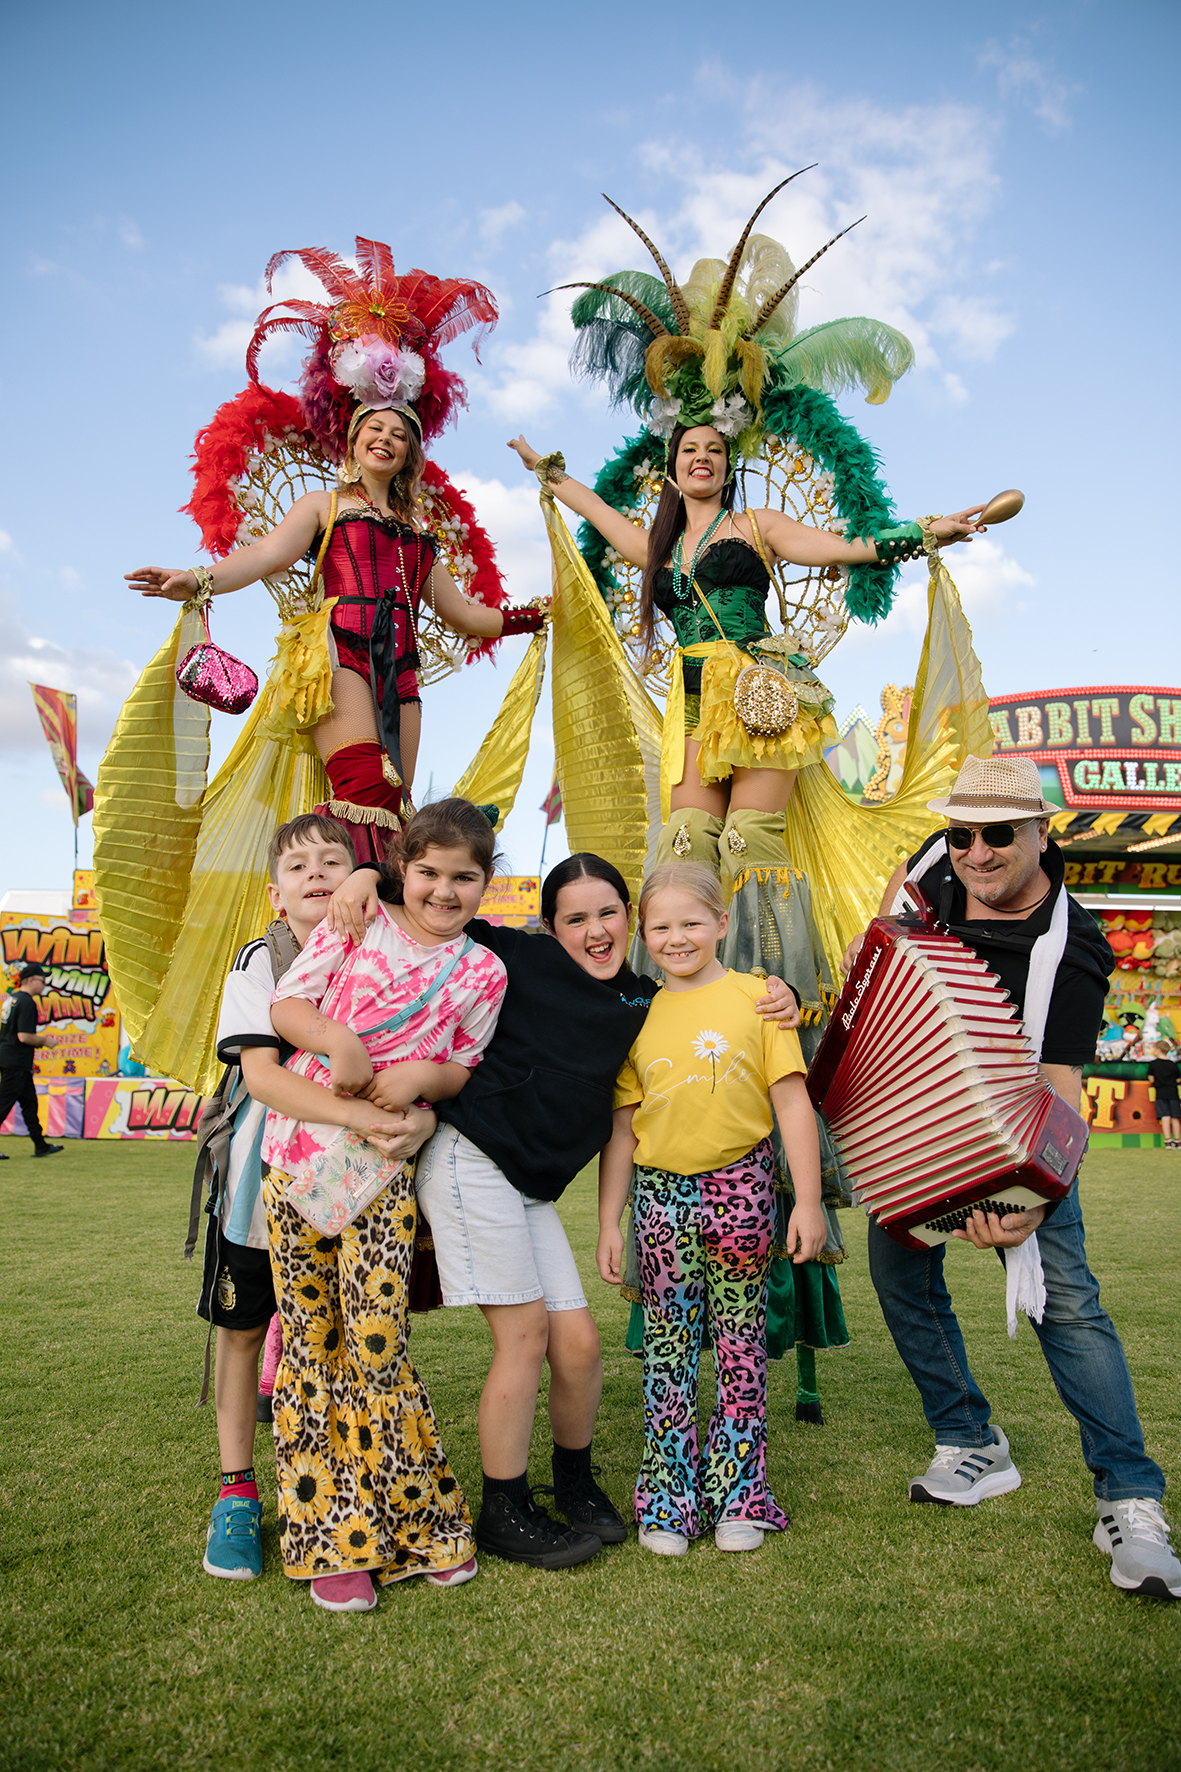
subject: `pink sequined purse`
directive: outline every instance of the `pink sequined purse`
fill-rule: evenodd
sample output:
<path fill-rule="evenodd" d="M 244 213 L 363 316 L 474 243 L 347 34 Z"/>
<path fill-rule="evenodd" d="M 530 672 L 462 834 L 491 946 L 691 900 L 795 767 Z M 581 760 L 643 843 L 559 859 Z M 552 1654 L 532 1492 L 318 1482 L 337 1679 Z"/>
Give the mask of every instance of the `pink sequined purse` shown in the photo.
<path fill-rule="evenodd" d="M 203 608 L 200 612 L 206 638 L 190 649 L 176 668 L 176 682 L 190 699 L 207 704 L 220 711 L 235 715 L 241 714 L 249 708 L 258 693 L 258 678 L 251 668 L 213 643 L 210 637 L 207 617 Z"/>

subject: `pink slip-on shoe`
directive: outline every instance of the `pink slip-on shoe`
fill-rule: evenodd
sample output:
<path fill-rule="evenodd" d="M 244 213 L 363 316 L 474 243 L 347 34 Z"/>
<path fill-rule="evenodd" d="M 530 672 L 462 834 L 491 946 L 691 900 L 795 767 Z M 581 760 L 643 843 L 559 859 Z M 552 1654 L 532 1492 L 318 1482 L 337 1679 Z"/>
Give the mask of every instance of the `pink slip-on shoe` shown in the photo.
<path fill-rule="evenodd" d="M 477 1557 L 474 1555 L 462 1564 L 447 1570 L 428 1572 L 426 1579 L 429 1584 L 440 1587 L 452 1587 L 461 1585 L 474 1578 L 478 1572 Z"/>
<path fill-rule="evenodd" d="M 338 1612 L 366 1612 L 376 1607 L 377 1599 L 370 1572 L 362 1571 L 338 1573 L 314 1578 L 310 1584 L 311 1598 L 316 1605 L 326 1610 Z"/>

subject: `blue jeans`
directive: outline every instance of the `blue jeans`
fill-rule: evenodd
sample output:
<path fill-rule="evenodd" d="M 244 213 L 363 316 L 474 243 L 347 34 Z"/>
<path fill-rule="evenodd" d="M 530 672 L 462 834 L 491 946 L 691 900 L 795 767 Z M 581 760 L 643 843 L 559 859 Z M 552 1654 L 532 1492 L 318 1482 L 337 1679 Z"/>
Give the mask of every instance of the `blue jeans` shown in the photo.
<path fill-rule="evenodd" d="M 1093 1475 L 1095 1496 L 1108 1501 L 1144 1497 L 1161 1500 L 1165 1485 L 1163 1472 L 1146 1454 L 1124 1350 L 1108 1315 L 1100 1306 L 1098 1285 L 1087 1265 L 1077 1183 L 1037 1232 L 1048 1297 L 1042 1324 L 1033 1324 L 1060 1398 L 1078 1424 L 1084 1460 Z M 870 1272 L 886 1322 L 899 1353 L 919 1391 L 926 1418 L 940 1444 L 967 1447 L 993 1443 L 989 1403 L 971 1375 L 961 1332 L 943 1276 L 944 1245 L 920 1252 L 902 1247 L 871 1220 L 869 1228 Z"/>

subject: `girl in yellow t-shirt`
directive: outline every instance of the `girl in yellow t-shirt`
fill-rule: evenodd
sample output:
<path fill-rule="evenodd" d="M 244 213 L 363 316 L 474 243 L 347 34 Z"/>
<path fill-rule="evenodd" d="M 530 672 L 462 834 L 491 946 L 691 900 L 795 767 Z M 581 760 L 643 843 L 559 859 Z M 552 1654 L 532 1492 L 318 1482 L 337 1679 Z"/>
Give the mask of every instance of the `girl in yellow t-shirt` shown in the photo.
<path fill-rule="evenodd" d="M 639 929 L 665 980 L 617 1079 L 614 1133 L 600 1163 L 598 1267 L 604 1281 L 620 1284 L 623 1254 L 620 1218 L 633 1181 L 642 1293 L 645 1450 L 634 1499 L 640 1543 L 659 1555 L 685 1554 L 689 1540 L 714 1526 L 719 1550 L 758 1549 L 765 1531 L 788 1524 L 766 1483 L 766 1288 L 771 1256 L 775 1196 L 771 1134 L 774 1109 L 797 1194 L 786 1241 L 796 1264 L 816 1258 L 825 1243 L 818 1140 L 798 1037 L 761 1020 L 754 1007 L 764 981 L 723 969 L 715 950 L 727 926 L 718 877 L 702 863 L 661 865 L 646 881 L 640 898 Z M 697 1443 L 697 1381 L 704 1312 L 708 1311 L 715 1352 L 717 1401 L 702 1450 Z"/>

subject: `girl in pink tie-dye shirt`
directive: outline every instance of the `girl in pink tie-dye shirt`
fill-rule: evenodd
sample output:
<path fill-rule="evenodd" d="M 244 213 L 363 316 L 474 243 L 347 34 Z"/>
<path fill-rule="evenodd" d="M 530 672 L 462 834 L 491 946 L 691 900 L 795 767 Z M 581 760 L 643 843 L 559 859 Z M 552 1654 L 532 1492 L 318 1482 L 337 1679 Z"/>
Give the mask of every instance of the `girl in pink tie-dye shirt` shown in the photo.
<path fill-rule="evenodd" d="M 502 961 L 464 936 L 492 870 L 496 837 L 481 811 L 455 798 L 423 808 L 402 833 L 397 858 L 403 888 L 401 904 L 384 905 L 359 947 L 321 923 L 280 982 L 271 1011 L 275 1032 L 298 1051 L 283 1071 L 276 1068 L 262 1148 L 265 1202 L 284 1349 L 273 1398 L 284 1572 L 310 1582 L 313 1601 L 329 1610 L 369 1610 L 376 1602 L 375 1588 L 421 1572 L 437 1585 L 454 1585 L 476 1573 L 470 1515 L 439 1444 L 432 1408 L 408 1356 L 407 1288 L 416 1227 L 413 1163 L 404 1163 L 377 1197 L 335 1236 L 322 1235 L 296 1209 L 287 1195 L 294 1175 L 312 1175 L 341 1128 L 291 1117 L 282 1078 L 305 1078 L 338 1095 L 362 1095 L 388 1112 L 458 1093 L 492 1037 L 507 979 Z M 394 1029 L 372 1030 L 408 1009 L 412 1013 Z"/>

